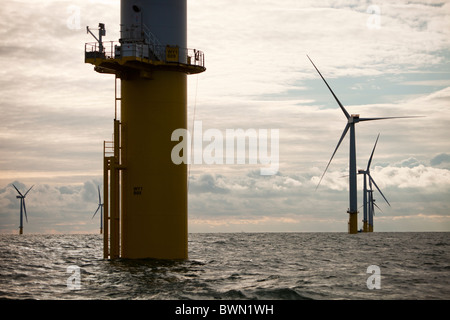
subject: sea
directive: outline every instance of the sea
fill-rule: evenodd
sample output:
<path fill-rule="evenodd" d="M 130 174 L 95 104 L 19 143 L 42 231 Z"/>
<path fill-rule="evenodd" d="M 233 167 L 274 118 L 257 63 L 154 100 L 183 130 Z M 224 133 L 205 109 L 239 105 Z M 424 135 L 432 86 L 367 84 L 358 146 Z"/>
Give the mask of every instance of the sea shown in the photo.
<path fill-rule="evenodd" d="M 189 234 L 189 259 L 169 261 L 149 259 L 137 260 L 103 258 L 102 234 L 58 235 L 42 234 L 0 235 L 0 300 L 87 300 L 208 301 L 249 301 L 305 300 L 448 300 L 450 296 L 450 232 L 379 232 L 354 234 L 340 233 L 193 233 Z M 175 309 L 181 312 L 192 312 L 187 309 Z"/>

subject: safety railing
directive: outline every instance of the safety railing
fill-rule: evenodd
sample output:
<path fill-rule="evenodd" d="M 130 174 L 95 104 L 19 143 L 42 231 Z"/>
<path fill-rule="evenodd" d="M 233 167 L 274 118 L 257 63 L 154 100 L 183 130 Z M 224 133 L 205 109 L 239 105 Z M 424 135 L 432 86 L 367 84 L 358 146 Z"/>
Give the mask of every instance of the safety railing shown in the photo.
<path fill-rule="evenodd" d="M 104 157 L 113 157 L 114 155 L 114 141 L 104 141 L 103 150 Z"/>
<path fill-rule="evenodd" d="M 102 42 L 102 49 L 98 42 L 85 43 L 85 55 L 86 59 L 92 58 L 109 59 L 121 59 L 129 57 L 134 57 L 140 59 L 147 59 L 153 61 L 159 61 L 170 64 L 171 63 L 176 63 L 193 66 L 205 67 L 205 61 L 204 54 L 201 50 L 186 48 L 180 48 L 176 46 L 162 45 L 156 45 L 141 43 L 128 42 L 122 43 L 114 41 Z"/>

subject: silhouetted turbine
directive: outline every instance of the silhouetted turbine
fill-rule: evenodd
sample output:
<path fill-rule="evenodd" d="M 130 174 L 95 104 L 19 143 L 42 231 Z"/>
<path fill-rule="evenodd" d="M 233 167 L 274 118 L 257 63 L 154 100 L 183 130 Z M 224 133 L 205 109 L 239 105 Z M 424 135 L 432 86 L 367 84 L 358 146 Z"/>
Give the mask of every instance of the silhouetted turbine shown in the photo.
<path fill-rule="evenodd" d="M 373 193 L 372 182 L 378 190 L 390 207 L 390 204 L 375 182 L 370 173 L 370 168 L 374 153 L 380 134 L 378 134 L 377 138 L 374 145 L 371 155 L 368 162 L 366 170 L 358 170 L 358 174 L 364 174 L 363 203 L 364 207 L 363 230 L 365 232 L 373 232 L 373 225 L 374 205 L 381 210 L 375 203 L 375 199 L 373 197 Z M 369 179 L 369 183 L 370 189 L 367 188 L 367 178 Z"/>
<path fill-rule="evenodd" d="M 92 219 L 94 218 L 99 209 L 100 209 L 100 234 L 102 234 L 103 218 L 103 203 L 101 203 L 101 198 L 99 186 L 98 185 L 98 189 L 99 201 L 97 209 L 92 217 Z"/>
<path fill-rule="evenodd" d="M 26 222 L 28 222 L 27 217 L 26 207 L 25 202 L 25 198 L 28 193 L 33 187 L 34 185 L 28 189 L 28 191 L 24 194 L 23 195 L 13 183 L 13 186 L 19 194 L 16 198 L 20 199 L 20 219 L 19 234 L 23 234 L 23 213 L 25 214 Z"/>

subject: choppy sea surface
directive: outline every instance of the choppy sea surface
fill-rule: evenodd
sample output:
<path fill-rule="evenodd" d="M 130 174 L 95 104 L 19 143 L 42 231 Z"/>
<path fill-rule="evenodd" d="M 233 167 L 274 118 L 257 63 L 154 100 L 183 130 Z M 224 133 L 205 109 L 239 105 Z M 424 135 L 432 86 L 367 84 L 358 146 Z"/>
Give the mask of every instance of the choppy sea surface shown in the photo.
<path fill-rule="evenodd" d="M 114 300 L 118 299 L 181 300 L 244 300 L 248 299 L 269 300 L 290 300 L 305 299 L 328 300 L 349 299 L 388 300 L 395 299 L 450 300 L 450 233 L 429 232 L 409 233 L 374 232 L 354 235 L 343 233 L 206 233 L 189 235 L 189 259 L 178 261 L 102 259 L 102 235 L 0 235 L 0 299 L 75 300 Z M 378 271 L 374 270 L 371 266 L 378 266 Z"/>

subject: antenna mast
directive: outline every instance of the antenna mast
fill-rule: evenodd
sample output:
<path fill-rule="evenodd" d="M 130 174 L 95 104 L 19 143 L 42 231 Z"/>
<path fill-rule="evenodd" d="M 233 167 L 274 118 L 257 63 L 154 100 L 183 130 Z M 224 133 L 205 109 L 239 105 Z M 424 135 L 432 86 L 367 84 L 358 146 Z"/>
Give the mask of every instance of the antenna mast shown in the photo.
<path fill-rule="evenodd" d="M 89 28 L 89 26 L 86 26 L 87 33 L 89 33 L 96 39 L 99 44 L 99 52 L 102 53 L 103 51 L 103 44 L 102 37 L 106 35 L 105 24 L 103 23 L 99 23 L 99 27 L 98 32 L 99 33 L 98 38 L 93 34 Z"/>

